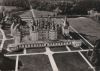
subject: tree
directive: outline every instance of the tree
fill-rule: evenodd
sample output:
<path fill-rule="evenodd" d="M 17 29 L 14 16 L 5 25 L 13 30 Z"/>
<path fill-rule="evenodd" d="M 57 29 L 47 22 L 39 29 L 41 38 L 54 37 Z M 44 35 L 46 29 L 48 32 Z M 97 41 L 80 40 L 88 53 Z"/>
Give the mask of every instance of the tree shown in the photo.
<path fill-rule="evenodd" d="M 94 8 L 98 11 L 100 11 L 100 1 L 98 0 L 82 0 L 84 1 L 80 1 L 74 4 L 72 8 L 72 13 L 75 14 L 82 14 L 83 15 L 88 14 L 87 11 L 89 11 L 89 10 Z"/>

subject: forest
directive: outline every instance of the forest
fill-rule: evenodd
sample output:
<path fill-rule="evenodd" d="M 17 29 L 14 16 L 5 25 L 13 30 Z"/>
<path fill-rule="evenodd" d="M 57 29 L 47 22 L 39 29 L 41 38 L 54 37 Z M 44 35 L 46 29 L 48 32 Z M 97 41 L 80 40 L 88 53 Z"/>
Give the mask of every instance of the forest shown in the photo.
<path fill-rule="evenodd" d="M 52 0 L 3 0 L 2 4 L 1 2 L 0 4 L 7 6 L 12 6 L 23 7 L 25 10 L 30 9 L 30 3 L 32 5 L 33 9 L 42 10 L 47 11 L 51 11 L 52 12 L 58 8 L 59 10 L 57 11 L 61 10 L 62 11 L 58 13 L 62 14 L 77 15 L 85 15 L 88 13 L 86 12 L 94 8 L 96 10 L 99 12 L 100 10 L 100 0 L 62 0 L 64 1 L 60 0 L 62 1 L 54 0 L 50 1 Z"/>

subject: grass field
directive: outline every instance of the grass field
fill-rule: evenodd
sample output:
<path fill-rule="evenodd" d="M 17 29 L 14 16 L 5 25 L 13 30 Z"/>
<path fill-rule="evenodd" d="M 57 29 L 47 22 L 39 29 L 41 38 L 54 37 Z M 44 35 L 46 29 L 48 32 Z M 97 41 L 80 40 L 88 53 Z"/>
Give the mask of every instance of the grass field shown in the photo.
<path fill-rule="evenodd" d="M 30 49 L 32 48 L 27 49 L 27 53 L 39 53 L 47 51 L 45 49 L 45 47 L 40 47 L 42 48 L 38 48 Z"/>
<path fill-rule="evenodd" d="M 98 39 L 100 39 L 100 32 L 99 34 L 100 28 L 100 23 L 98 23 L 89 18 L 81 17 L 77 18 L 70 18 L 68 19 L 71 26 L 72 26 L 83 36 L 93 44 L 94 44 L 94 42 Z"/>
<path fill-rule="evenodd" d="M 23 67 L 18 71 L 52 71 L 52 70 L 48 57 L 45 55 L 33 55 L 35 56 L 29 55 L 31 56 L 21 56 L 20 59 L 23 65 Z"/>
<path fill-rule="evenodd" d="M 14 71 L 15 70 L 16 58 L 17 57 L 2 57 L 1 55 L 0 59 L 1 63 L 0 61 L 0 70 L 3 71 Z"/>
<path fill-rule="evenodd" d="M 50 47 L 51 51 L 57 52 L 58 51 L 67 51 L 66 46 L 56 46 L 54 47 Z"/>
<path fill-rule="evenodd" d="M 88 71 L 88 67 L 89 67 L 87 64 L 78 53 L 62 53 L 60 54 L 55 54 L 53 55 L 57 65 L 59 69 L 59 71 Z"/>

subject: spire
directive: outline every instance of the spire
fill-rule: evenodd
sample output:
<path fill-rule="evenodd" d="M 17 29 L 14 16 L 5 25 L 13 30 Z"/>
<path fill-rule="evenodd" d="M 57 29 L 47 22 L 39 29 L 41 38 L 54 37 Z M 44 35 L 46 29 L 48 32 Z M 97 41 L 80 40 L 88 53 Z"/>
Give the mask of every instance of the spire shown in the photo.
<path fill-rule="evenodd" d="M 69 26 L 69 23 L 67 19 L 67 16 L 65 16 L 65 25 L 68 26 Z"/>
<path fill-rule="evenodd" d="M 63 27 L 66 29 L 68 29 L 69 25 L 69 22 L 67 21 L 67 17 L 66 15 L 64 20 L 63 18 L 64 24 L 63 22 Z"/>
<path fill-rule="evenodd" d="M 6 15 L 5 7 L 3 6 L 1 6 L 2 16 L 5 17 Z"/>
<path fill-rule="evenodd" d="M 36 17 L 34 11 L 34 10 L 29 0 L 28 1 L 30 6 L 30 10 L 32 13 L 32 17 L 35 18 Z"/>
<path fill-rule="evenodd" d="M 28 2 L 30 6 L 30 10 L 32 14 L 33 24 L 36 24 L 36 18 L 33 7 L 32 6 L 30 0 L 28 0 Z"/>

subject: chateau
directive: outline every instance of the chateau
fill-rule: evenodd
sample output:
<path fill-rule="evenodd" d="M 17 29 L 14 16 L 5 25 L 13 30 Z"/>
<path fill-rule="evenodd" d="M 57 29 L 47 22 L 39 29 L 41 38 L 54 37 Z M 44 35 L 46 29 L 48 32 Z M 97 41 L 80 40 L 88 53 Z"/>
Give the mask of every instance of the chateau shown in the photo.
<path fill-rule="evenodd" d="M 63 28 L 64 30 L 63 25 L 59 24 L 56 23 L 53 19 L 49 17 L 47 18 L 41 18 L 43 17 L 39 18 L 38 19 L 34 21 L 34 20 L 30 23 L 26 22 L 26 25 L 25 22 L 23 26 L 19 26 L 21 31 L 22 32 L 18 31 L 18 28 L 16 28 L 15 43 L 26 42 L 26 41 L 29 42 L 44 41 L 52 41 L 61 39 L 59 38 L 62 34 L 63 37 Z"/>

